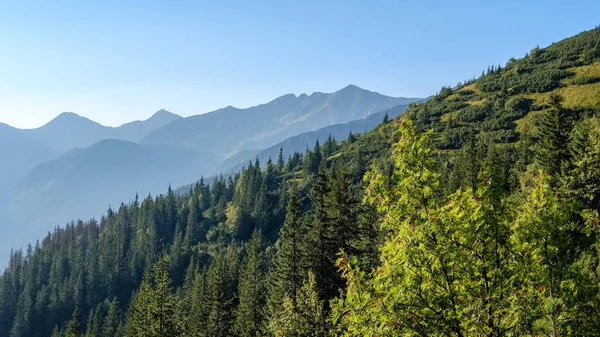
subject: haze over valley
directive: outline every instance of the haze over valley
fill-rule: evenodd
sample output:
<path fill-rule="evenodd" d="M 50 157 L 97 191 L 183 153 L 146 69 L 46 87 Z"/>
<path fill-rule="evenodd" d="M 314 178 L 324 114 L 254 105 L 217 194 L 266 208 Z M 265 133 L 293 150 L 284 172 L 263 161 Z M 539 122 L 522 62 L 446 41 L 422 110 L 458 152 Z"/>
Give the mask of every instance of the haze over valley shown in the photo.
<path fill-rule="evenodd" d="M 4 251 L 24 245 L 33 237 L 39 237 L 46 231 L 75 219 L 87 219 L 101 216 L 109 206 L 117 209 L 122 202 L 129 202 L 136 193 L 142 197 L 163 192 L 166 186 L 177 188 L 200 179 L 240 169 L 256 158 L 265 163 L 269 157 L 275 158 L 282 147 L 286 156 L 304 150 L 318 140 L 323 141 L 330 135 L 344 139 L 350 132 L 364 133 L 379 124 L 388 110 L 392 117 L 403 111 L 408 103 L 420 101 L 421 98 L 390 97 L 350 85 L 330 94 L 317 92 L 310 95 L 285 95 L 255 107 L 240 109 L 229 106 L 215 111 L 184 118 L 161 108 L 146 120 L 130 122 L 118 127 L 107 127 L 72 112 L 62 113 L 43 126 L 33 129 L 19 129 L 6 125 L 0 125 L 3 129 L 0 156 L 11 159 L 1 168 L 0 177 L 2 207 L 0 215 L 13 225 L 4 232 L 0 244 Z"/>

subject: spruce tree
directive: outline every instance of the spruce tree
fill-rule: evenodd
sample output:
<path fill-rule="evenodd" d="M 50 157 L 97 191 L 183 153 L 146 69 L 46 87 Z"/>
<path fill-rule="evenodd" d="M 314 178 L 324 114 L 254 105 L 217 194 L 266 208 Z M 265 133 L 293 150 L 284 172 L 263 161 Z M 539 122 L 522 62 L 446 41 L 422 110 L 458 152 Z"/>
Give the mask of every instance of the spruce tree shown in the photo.
<path fill-rule="evenodd" d="M 169 262 L 167 258 L 163 258 L 157 262 L 153 268 L 154 278 L 154 288 L 150 295 L 151 304 L 150 309 L 151 318 L 154 322 L 149 329 L 152 335 L 168 337 L 171 336 L 179 336 L 183 330 L 183 326 L 180 315 L 180 306 L 179 299 L 173 294 L 171 286 L 171 281 L 168 274 L 169 266 Z"/>
<path fill-rule="evenodd" d="M 267 184 L 264 180 L 261 185 L 260 189 L 254 203 L 254 208 L 252 214 L 255 224 L 255 230 L 263 230 L 270 227 L 271 219 L 271 209 L 270 204 L 268 199 L 268 195 Z"/>
<path fill-rule="evenodd" d="M 184 329 L 184 323 L 181 317 L 181 313 L 179 299 L 172 293 L 171 282 L 168 275 L 169 263 L 167 258 L 163 256 L 153 267 L 153 271 L 152 276 L 147 273 L 138 292 L 133 299 L 128 313 L 126 333 L 129 336 L 168 337 L 180 336 Z"/>
<path fill-rule="evenodd" d="M 268 308 L 271 316 L 281 310 L 282 301 L 286 296 L 290 298 L 294 304 L 296 298 L 296 294 L 301 285 L 303 272 L 302 267 L 303 261 L 301 251 L 301 246 L 302 238 L 301 233 L 302 217 L 300 207 L 299 192 L 294 188 L 290 191 L 285 222 L 281 230 L 280 238 L 277 244 L 277 254 L 275 258 L 274 268 L 269 276 L 269 289 Z"/>
<path fill-rule="evenodd" d="M 190 296 L 188 295 L 190 303 L 189 307 L 189 311 L 187 314 L 188 321 L 187 330 L 188 335 L 195 336 L 206 336 L 206 326 L 208 315 L 209 306 L 208 305 L 208 291 L 206 279 L 206 270 L 198 271 L 196 269 Z"/>
<path fill-rule="evenodd" d="M 330 221 L 327 201 L 330 190 L 330 177 L 324 163 L 321 163 L 310 195 L 312 206 L 311 216 L 306 227 L 306 237 L 302 242 L 302 252 L 305 257 L 305 264 L 304 268 L 310 269 L 315 274 L 317 282 L 317 291 L 321 297 L 331 293 L 331 276 L 335 276 L 336 272 L 335 261 L 335 247 L 329 246 L 332 240 L 331 236 L 333 232 L 330 227 Z"/>
<path fill-rule="evenodd" d="M 282 172 L 284 167 L 284 164 L 283 149 L 284 148 L 280 147 L 277 160 L 277 168 L 279 172 Z"/>
<path fill-rule="evenodd" d="M 189 212 L 187 220 L 187 225 L 185 233 L 184 245 L 187 251 L 192 248 L 197 242 L 203 238 L 206 234 L 203 227 L 203 222 L 202 207 L 200 203 L 200 198 L 199 193 L 193 193 L 189 201 Z"/>
<path fill-rule="evenodd" d="M 54 337 L 62 337 L 62 332 L 59 328 L 58 325 L 55 325 L 51 336 Z"/>
<path fill-rule="evenodd" d="M 99 307 L 95 309 L 91 310 L 88 316 L 88 318 L 86 326 L 86 330 L 84 336 L 87 337 L 95 337 L 99 336 L 103 337 L 104 336 L 101 332 L 100 324 L 99 319 L 100 321 L 100 315 L 98 315 Z"/>
<path fill-rule="evenodd" d="M 262 251 L 261 235 L 259 231 L 254 231 L 251 241 L 247 244 L 247 255 L 241 270 L 238 292 L 239 302 L 236 312 L 234 327 L 237 336 L 244 337 L 255 337 L 263 335 L 266 297 L 265 294 L 266 289 L 265 278 L 265 265 L 263 260 Z"/>
<path fill-rule="evenodd" d="M 207 293 L 205 298 L 207 309 L 206 332 L 207 336 L 221 337 L 228 336 L 232 327 L 235 304 L 235 291 L 237 288 L 236 282 L 238 278 L 237 274 L 238 262 L 238 251 L 236 247 L 229 247 L 217 255 L 209 267 L 206 281 Z"/>
<path fill-rule="evenodd" d="M 600 120 L 597 116 L 593 118 L 587 118 L 577 124 L 573 131 L 573 140 L 571 146 L 572 162 L 569 171 L 565 174 L 566 190 L 568 196 L 578 201 L 583 207 L 600 212 Z"/>
<path fill-rule="evenodd" d="M 102 331 L 102 336 L 106 337 L 113 336 L 121 336 L 121 318 L 122 320 L 121 313 L 117 300 L 114 298 L 110 303 L 109 307 L 108 312 L 105 319 L 104 319 Z"/>
<path fill-rule="evenodd" d="M 76 308 L 73 313 L 72 317 L 67 326 L 67 328 L 65 332 L 65 337 L 79 337 L 79 336 L 81 332 L 81 328 L 79 320 L 79 310 Z"/>
<path fill-rule="evenodd" d="M 568 110 L 562 106 L 563 97 L 557 94 L 551 94 L 549 102 L 550 108 L 544 113 L 538 126 L 538 133 L 539 141 L 536 148 L 536 161 L 546 174 L 553 179 L 557 183 L 565 166 L 571 158 L 568 145 L 570 140 L 570 135 L 572 128 L 572 119 Z"/>
<path fill-rule="evenodd" d="M 320 300 L 316 289 L 316 282 L 314 274 L 308 271 L 308 276 L 299 290 L 297 296 L 294 300 L 287 296 L 283 300 L 282 309 L 274 314 L 269 323 L 269 330 L 274 337 L 322 337 L 329 336 L 329 326 L 326 313 L 325 314 L 323 301 Z"/>
<path fill-rule="evenodd" d="M 150 311 L 152 306 L 151 293 L 152 290 L 151 285 L 151 276 L 148 271 L 144 274 L 144 278 L 137 292 L 133 295 L 127 315 L 126 330 L 126 335 L 133 337 L 148 337 L 152 336 L 150 333 L 150 327 L 153 323 Z"/>

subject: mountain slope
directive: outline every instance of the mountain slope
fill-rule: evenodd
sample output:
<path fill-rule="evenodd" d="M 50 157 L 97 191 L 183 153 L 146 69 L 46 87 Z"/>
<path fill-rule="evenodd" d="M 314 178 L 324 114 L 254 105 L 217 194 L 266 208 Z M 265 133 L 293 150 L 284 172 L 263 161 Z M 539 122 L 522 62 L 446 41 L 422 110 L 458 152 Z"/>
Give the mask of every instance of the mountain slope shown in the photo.
<path fill-rule="evenodd" d="M 0 231 L 3 233 L 0 236 L 0 248 L 8 248 L 11 243 L 10 239 L 14 234 L 19 232 L 21 228 L 14 226 L 8 205 L 13 190 L 17 182 L 22 176 L 26 172 L 32 168 L 40 162 L 53 159 L 60 154 L 58 150 L 26 135 L 19 130 L 11 127 L 5 124 L 0 123 L 0 160 L 2 164 L 0 166 Z"/>
<path fill-rule="evenodd" d="M 453 89 L 444 88 L 430 100 L 407 112 L 407 115 L 415 121 L 415 125 L 421 130 L 432 129 L 438 132 L 435 138 L 439 148 L 451 151 L 461 148 L 473 133 L 477 139 L 498 143 L 514 143 L 525 135 L 536 138 L 536 130 L 540 115 L 549 108 L 551 95 L 558 95 L 562 101 L 561 105 L 576 119 L 584 115 L 600 111 L 600 28 L 596 28 L 553 44 L 543 49 L 536 47 L 522 59 L 510 59 L 504 67 L 492 67 L 478 79 L 469 80 Z"/>
<path fill-rule="evenodd" d="M 180 185 L 196 179 L 204 172 L 214 169 L 206 164 L 216 161 L 207 154 L 174 147 L 159 145 L 145 145 L 119 140 L 103 140 L 83 149 L 75 149 L 66 153 L 58 158 L 35 167 L 19 182 L 11 206 L 16 223 L 34 225 L 27 229 L 33 230 L 39 226 L 50 226 L 62 223 L 74 217 L 84 219 L 99 215 L 109 205 L 116 207 L 137 192 L 143 196 L 163 190 L 169 184 Z"/>
<path fill-rule="evenodd" d="M 21 176 L 40 162 L 52 159 L 59 154 L 58 150 L 26 135 L 18 129 L 9 126 L 5 124 L 0 123 L 0 156 L 2 163 L 0 166 L 0 200 L 4 200 L 4 198 L 10 191 Z"/>
<path fill-rule="evenodd" d="M 115 138 L 135 142 L 140 142 L 147 134 L 164 126 L 174 121 L 183 118 L 180 116 L 172 113 L 163 109 L 161 109 L 148 119 L 143 121 L 136 121 L 124 124 L 115 129 Z"/>
<path fill-rule="evenodd" d="M 34 129 L 22 130 L 25 134 L 42 142 L 50 145 L 60 150 L 65 151 L 75 147 L 81 147 L 86 146 L 100 139 L 106 138 L 111 129 L 98 123 L 70 112 L 65 112 L 56 117 L 46 124 L 38 128 Z"/>
<path fill-rule="evenodd" d="M 2 161 L 2 165 L 0 165 L 0 186 L 6 186 L 16 177 L 24 171 L 28 170 L 37 164 L 38 162 L 51 159 L 58 154 L 58 150 L 37 140 L 32 138 L 21 132 L 21 130 L 11 127 L 5 124 L 0 123 L 0 157 Z"/>
<path fill-rule="evenodd" d="M 231 106 L 201 115 L 194 116 L 173 122 L 151 133 L 143 139 L 142 143 L 153 144 L 163 144 L 181 146 L 192 149 L 209 150 L 221 155 L 225 155 L 242 150 L 268 147 L 290 137 L 304 132 L 317 130 L 326 126 L 363 118 L 373 113 L 402 104 L 418 100 L 407 98 L 393 98 L 359 88 L 354 85 L 350 85 L 332 94 L 323 93 L 303 94 L 299 96 L 291 94 L 282 96 L 268 103 L 245 109 L 238 109 Z"/>
<path fill-rule="evenodd" d="M 339 141 L 347 138 L 350 133 L 364 133 L 369 131 L 381 123 L 386 113 L 390 119 L 395 117 L 406 110 L 407 105 L 399 105 L 386 110 L 372 114 L 363 119 L 351 121 L 347 123 L 331 125 L 315 131 L 306 132 L 289 138 L 279 143 L 261 151 L 255 151 L 249 150 L 241 152 L 227 159 L 215 173 L 234 173 L 239 171 L 251 161 L 258 157 L 260 163 L 265 164 L 269 158 L 275 161 L 281 148 L 285 157 L 296 152 L 302 153 L 308 148 L 312 148 L 317 140 L 322 143 L 330 136 Z"/>
<path fill-rule="evenodd" d="M 108 127 L 71 112 L 62 113 L 48 123 L 38 128 L 20 130 L 25 134 L 42 142 L 63 151 L 67 151 L 77 147 L 87 147 L 94 143 L 104 139 L 117 139 L 138 142 L 146 135 L 152 131 L 161 127 L 181 117 L 164 110 L 160 110 L 147 120 L 128 123 L 118 127 Z"/>

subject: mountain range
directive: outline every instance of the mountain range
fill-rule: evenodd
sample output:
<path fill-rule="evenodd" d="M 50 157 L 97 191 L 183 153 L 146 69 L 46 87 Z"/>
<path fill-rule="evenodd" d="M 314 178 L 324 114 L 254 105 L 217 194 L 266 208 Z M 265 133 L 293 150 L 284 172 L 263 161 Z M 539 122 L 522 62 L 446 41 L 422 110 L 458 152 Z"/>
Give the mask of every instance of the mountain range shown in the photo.
<path fill-rule="evenodd" d="M 185 118 L 161 109 L 147 120 L 128 123 L 118 127 L 108 127 L 74 113 L 63 113 L 41 127 L 33 129 L 18 129 L 0 123 L 0 157 L 8 159 L 0 170 L 0 225 L 6 234 L 0 241 L 0 248 L 7 248 L 8 243 L 20 245 L 33 237 L 42 235 L 43 231 L 74 218 L 86 219 L 99 216 L 109 204 L 116 208 L 137 192 L 142 196 L 162 191 L 169 183 L 175 187 L 197 180 L 202 176 L 230 172 L 240 167 L 235 158 L 249 159 L 257 155 L 262 158 L 283 146 L 286 152 L 302 151 L 309 144 L 330 134 L 339 138 L 351 132 L 366 132 L 380 122 L 386 109 L 396 114 L 404 110 L 408 103 L 422 100 L 418 98 L 391 97 L 350 85 L 334 93 L 290 94 L 279 97 L 267 103 L 244 109 L 229 107 Z"/>
<path fill-rule="evenodd" d="M 369 131 L 381 123 L 386 115 L 391 119 L 402 113 L 406 110 L 407 106 L 403 104 L 369 115 L 362 119 L 352 121 L 345 123 L 336 124 L 324 127 L 320 129 L 299 134 L 291 137 L 270 147 L 263 150 L 248 150 L 242 151 L 232 156 L 225 161 L 217 171 L 219 173 L 234 173 L 240 171 L 243 167 L 247 167 L 249 162 L 255 159 L 264 164 L 270 159 L 275 160 L 279 154 L 280 148 L 283 152 L 284 157 L 291 155 L 296 152 L 302 153 L 308 148 L 312 149 L 316 141 L 324 143 L 330 136 L 337 140 L 344 140 L 348 137 L 350 133 L 357 134 Z"/>
<path fill-rule="evenodd" d="M 161 109 L 148 119 L 143 121 L 136 121 L 125 124 L 118 127 L 110 127 L 102 125 L 96 122 L 71 112 L 66 112 L 61 114 L 46 124 L 38 128 L 21 130 L 21 132 L 61 151 L 66 151 L 78 147 L 87 147 L 101 140 L 108 139 L 119 139 L 134 142 L 138 142 L 148 134 L 153 131 L 182 117 Z"/>
<path fill-rule="evenodd" d="M 279 97 L 267 103 L 245 109 L 240 109 L 229 106 L 212 112 L 175 121 L 150 133 L 141 142 L 145 144 L 159 144 L 179 146 L 195 150 L 208 150 L 225 157 L 242 150 L 265 148 L 303 132 L 314 131 L 327 126 L 362 119 L 367 116 L 398 105 L 404 105 L 421 99 L 417 98 L 394 98 L 360 88 L 354 85 L 350 85 L 333 93 L 316 92 L 310 95 L 302 94 L 298 96 L 290 94 Z"/>

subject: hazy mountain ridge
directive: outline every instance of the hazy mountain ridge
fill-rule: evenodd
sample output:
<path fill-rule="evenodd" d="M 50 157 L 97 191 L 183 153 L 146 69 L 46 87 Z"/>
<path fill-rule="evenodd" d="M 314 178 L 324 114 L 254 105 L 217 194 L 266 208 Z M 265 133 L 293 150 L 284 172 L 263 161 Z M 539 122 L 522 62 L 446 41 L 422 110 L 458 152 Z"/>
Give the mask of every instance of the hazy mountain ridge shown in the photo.
<path fill-rule="evenodd" d="M 224 156 L 241 150 L 265 148 L 292 136 L 309 131 L 313 131 L 329 125 L 348 122 L 391 107 L 419 100 L 411 98 L 396 98 L 365 90 L 353 85 L 350 85 L 331 94 L 316 92 L 310 95 L 302 94 L 298 96 L 289 94 L 277 98 L 267 103 L 244 109 L 235 108 L 231 106 L 201 115 L 193 116 L 173 122 L 151 133 L 143 139 L 141 143 L 177 145 L 193 149 L 208 150 Z M 213 139 L 219 139 L 219 142 L 206 142 Z"/>
<path fill-rule="evenodd" d="M 85 147 L 103 140 L 113 138 L 138 141 L 147 133 L 163 125 L 181 117 L 161 109 L 151 117 L 143 121 L 137 121 L 125 124 L 119 127 L 108 127 L 74 113 L 62 113 L 43 126 L 33 129 L 21 129 L 0 123 L 0 157 L 4 163 L 0 166 L 0 224 L 3 234 L 0 240 L 0 247 L 19 246 L 36 236 L 40 236 L 43 232 L 37 231 L 28 232 L 41 223 L 45 224 L 45 229 L 63 223 L 74 215 L 90 216 L 87 212 L 69 214 L 59 218 L 62 196 L 72 193 L 59 189 L 60 183 L 71 171 L 71 166 L 66 164 L 62 158 L 66 157 L 71 158 L 84 154 L 91 156 L 99 154 Z M 108 204 L 105 199 L 99 199 L 100 195 L 95 195 L 91 205 L 98 203 L 94 209 L 103 210 Z M 120 202 L 124 195 L 128 195 L 134 190 L 130 188 L 110 200 L 111 203 Z M 38 222 L 34 214 L 51 215 L 46 219 Z M 152 169 L 141 165 L 136 171 L 141 173 Z M 89 186 L 94 183 L 95 177 L 89 182 L 81 182 L 80 187 Z M 132 160 L 135 156 L 131 155 L 126 158 L 121 158 L 121 164 Z M 79 199 L 75 206 L 79 207 L 85 204 L 84 199 Z M 106 186 L 114 186 L 115 182 L 108 180 Z M 169 181 L 162 178 L 160 188 Z M 100 179 L 108 172 L 98 172 Z M 24 191 L 24 181 L 30 190 Z M 77 200 L 78 194 L 71 195 Z M 33 206 L 39 204 L 43 206 L 39 208 Z M 95 212 L 91 215 L 96 216 L 100 214 Z M 126 187 L 132 185 L 122 184 Z"/>
<path fill-rule="evenodd" d="M 46 124 L 38 128 L 30 129 L 17 129 L 29 136 L 52 146 L 60 150 L 65 151 L 78 147 L 86 147 L 104 139 L 120 139 L 135 142 L 139 142 L 146 135 L 152 131 L 182 117 L 164 110 L 160 110 L 149 118 L 143 121 L 136 121 L 127 123 L 117 127 L 112 127 L 106 126 L 71 112 L 66 112 L 61 114 Z"/>
<path fill-rule="evenodd" d="M 126 202 L 125 197 L 137 192 L 143 196 L 161 191 L 169 184 L 178 186 L 196 179 L 198 172 L 214 169 L 208 166 L 216 160 L 207 153 L 200 153 L 190 150 L 170 146 L 141 144 L 120 140 L 102 140 L 87 148 L 72 150 L 54 160 L 42 164 L 33 169 L 17 184 L 15 196 L 11 204 L 17 222 L 41 225 L 54 222 L 61 223 L 72 217 L 85 219 L 97 216 L 109 205 L 116 207 L 122 202 Z M 30 214 L 29 209 L 36 209 L 35 215 Z"/>
<path fill-rule="evenodd" d="M 312 148 L 316 141 L 323 142 L 330 136 L 339 141 L 344 140 L 348 137 L 349 133 L 364 133 L 370 131 L 382 122 L 385 115 L 387 114 L 389 118 L 393 118 L 402 113 L 406 110 L 407 105 L 400 105 L 369 115 L 365 118 L 344 123 L 327 126 L 315 131 L 307 132 L 293 136 L 264 150 L 247 150 L 237 153 L 226 160 L 215 172 L 215 174 L 227 174 L 236 172 L 247 166 L 249 162 L 257 158 L 261 164 L 265 165 L 269 158 L 276 160 L 280 149 L 283 149 L 284 158 L 296 152 L 303 152 L 308 148 Z"/>

